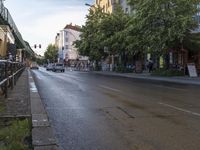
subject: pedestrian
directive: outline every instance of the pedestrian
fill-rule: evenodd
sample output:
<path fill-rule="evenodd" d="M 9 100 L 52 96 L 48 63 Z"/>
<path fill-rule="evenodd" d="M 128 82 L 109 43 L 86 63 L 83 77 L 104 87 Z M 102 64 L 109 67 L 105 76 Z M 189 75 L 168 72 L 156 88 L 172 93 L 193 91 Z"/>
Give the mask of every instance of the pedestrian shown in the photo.
<path fill-rule="evenodd" d="M 153 68 L 153 62 L 151 58 L 150 58 L 148 62 L 148 65 L 149 73 L 152 72 Z"/>

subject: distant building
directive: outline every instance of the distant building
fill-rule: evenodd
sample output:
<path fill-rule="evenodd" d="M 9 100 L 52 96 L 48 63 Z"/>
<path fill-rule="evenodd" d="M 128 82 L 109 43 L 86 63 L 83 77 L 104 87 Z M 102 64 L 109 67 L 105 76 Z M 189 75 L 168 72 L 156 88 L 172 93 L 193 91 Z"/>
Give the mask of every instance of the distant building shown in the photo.
<path fill-rule="evenodd" d="M 58 60 L 59 62 L 71 60 L 75 60 L 78 59 L 78 52 L 74 45 L 73 46 L 74 41 L 79 40 L 81 32 L 80 31 L 80 27 L 76 25 L 74 26 L 71 24 L 69 24 L 65 26 L 65 28 L 58 33 L 55 39 L 55 44 L 58 49 L 58 56 L 59 54 Z"/>
<path fill-rule="evenodd" d="M 131 11 L 131 7 L 128 5 L 127 0 L 95 0 L 95 7 L 100 6 L 103 10 L 105 13 L 112 13 L 114 10 L 116 6 L 116 4 L 117 4 L 121 5 L 123 10 L 124 10 L 125 13 L 130 13 Z"/>

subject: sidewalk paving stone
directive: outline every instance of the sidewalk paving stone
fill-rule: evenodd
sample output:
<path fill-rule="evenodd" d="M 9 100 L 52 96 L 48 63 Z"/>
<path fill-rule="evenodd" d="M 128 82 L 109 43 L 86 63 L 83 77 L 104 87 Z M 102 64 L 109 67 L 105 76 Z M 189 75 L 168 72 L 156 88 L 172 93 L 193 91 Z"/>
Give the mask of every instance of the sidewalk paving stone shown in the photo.
<path fill-rule="evenodd" d="M 33 128 L 32 133 L 32 142 L 34 146 L 45 146 L 56 145 L 56 140 L 53 134 L 52 129 L 51 127 L 35 127 L 37 128 Z"/>
<path fill-rule="evenodd" d="M 54 145 L 50 146 L 37 146 L 33 149 L 36 150 L 58 150 L 58 146 Z"/>
<path fill-rule="evenodd" d="M 11 90 L 9 89 L 8 93 L 8 98 L 6 99 L 2 96 L 0 97 L 0 101 L 4 103 L 5 109 L 0 115 L 2 117 L 7 117 L 7 116 L 11 117 L 22 116 L 20 117 L 25 116 L 25 117 L 30 116 L 30 101 L 29 92 L 28 77 L 28 73 L 26 69 L 22 74 L 17 82 L 17 83 L 13 90 Z"/>

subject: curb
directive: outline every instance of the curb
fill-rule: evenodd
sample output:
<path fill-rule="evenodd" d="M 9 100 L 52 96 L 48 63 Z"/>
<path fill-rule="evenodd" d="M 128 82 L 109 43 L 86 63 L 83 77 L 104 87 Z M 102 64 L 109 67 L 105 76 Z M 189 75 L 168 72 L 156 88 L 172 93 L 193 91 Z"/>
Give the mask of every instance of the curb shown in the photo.
<path fill-rule="evenodd" d="M 35 82 L 31 74 L 30 70 L 28 70 L 29 83 L 30 93 L 31 114 L 32 118 L 32 143 L 34 150 L 58 150 L 59 148 L 57 144 L 57 141 L 54 134 L 53 135 L 53 130 L 50 124 L 48 116 L 41 99 L 36 86 L 35 83 Z"/>
<path fill-rule="evenodd" d="M 196 86 L 200 86 L 200 79 L 199 81 L 195 80 L 188 80 L 173 78 L 170 79 L 162 77 L 156 77 L 140 76 L 133 76 L 125 74 L 112 74 L 100 72 L 91 72 L 91 73 L 100 75 L 107 76 L 120 77 L 127 78 L 136 79 L 149 81 L 156 82 L 174 83 L 181 84 L 192 85 Z"/>

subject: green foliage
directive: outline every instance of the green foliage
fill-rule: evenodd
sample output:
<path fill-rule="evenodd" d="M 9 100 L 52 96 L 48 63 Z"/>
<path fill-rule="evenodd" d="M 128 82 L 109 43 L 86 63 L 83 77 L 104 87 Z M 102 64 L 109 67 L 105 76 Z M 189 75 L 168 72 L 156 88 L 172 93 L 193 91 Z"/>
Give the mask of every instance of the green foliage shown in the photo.
<path fill-rule="evenodd" d="M 138 56 L 135 58 L 140 58 L 144 54 L 150 51 L 158 56 L 163 54 L 169 49 L 175 49 L 177 50 L 185 47 L 190 50 L 199 49 L 200 42 L 198 42 L 197 36 L 190 32 L 197 27 L 197 23 L 194 19 L 194 17 L 199 10 L 196 5 L 200 3 L 200 0 L 128 0 L 131 7 L 134 11 L 132 11 L 133 13 L 129 15 L 125 14 L 120 6 L 116 6 L 113 13 L 109 14 L 103 13 L 101 7 L 95 8 L 91 8 L 86 18 L 86 23 L 82 30 L 81 40 L 76 41 L 74 44 L 78 49 L 80 54 L 83 55 L 89 56 L 91 60 L 99 61 L 105 58 L 109 54 L 113 55 L 117 54 L 122 57 L 128 54 L 132 56 Z M 107 50 L 105 53 L 105 46 Z"/>
<path fill-rule="evenodd" d="M 196 27 L 197 27 L 197 23 L 194 21 L 193 16 L 198 12 L 197 5 L 200 1 L 198 0 L 142 0 L 144 1 L 138 0 L 129 0 L 130 5 L 137 11 L 133 16 L 128 27 L 128 32 L 130 36 L 129 38 L 130 43 L 128 47 L 133 48 L 141 49 L 143 51 L 147 48 L 153 49 L 155 51 L 162 53 L 162 50 L 171 48 L 176 47 L 181 44 L 184 39 L 189 32 Z"/>
<path fill-rule="evenodd" d="M 0 145 L 0 149 L 3 150 L 25 150 L 29 149 L 29 145 L 26 145 L 24 141 L 25 141 L 25 138 L 29 137 L 31 133 L 30 132 L 30 125 L 28 120 L 26 118 L 25 120 L 21 120 L 11 121 L 10 126 L 5 127 L 0 129 L 0 141 L 4 142 L 3 143 L 3 145 Z"/>
<path fill-rule="evenodd" d="M 46 62 L 51 62 L 52 63 L 57 61 L 58 55 L 58 50 L 56 46 L 51 44 L 49 45 L 48 46 L 46 52 L 45 51 L 44 55 Z"/>
<path fill-rule="evenodd" d="M 109 14 L 103 13 L 101 8 L 90 9 L 89 14 L 86 18 L 87 18 L 86 25 L 82 27 L 82 31 L 81 40 L 75 42 L 75 45 L 78 49 L 80 54 L 83 55 L 89 56 L 91 60 L 96 60 L 98 61 L 104 58 L 108 55 L 107 53 L 113 54 L 120 53 L 120 52 L 125 50 L 125 41 L 126 35 L 122 34 L 124 30 L 129 19 L 129 16 L 125 14 L 120 6 L 117 6 L 115 10 L 112 14 Z M 108 53 L 104 51 L 105 47 L 109 48 L 108 49 Z"/>
<path fill-rule="evenodd" d="M 78 48 L 78 50 L 80 54 L 85 56 L 89 56 L 91 60 L 95 60 L 99 61 L 102 57 L 104 53 L 102 43 L 102 38 L 99 31 L 99 24 L 100 24 L 102 19 L 107 15 L 101 11 L 103 10 L 99 7 L 98 8 L 92 9 L 89 10 L 89 14 L 86 17 L 86 24 L 82 28 L 81 40 L 78 40 L 74 43 L 76 48 Z"/>
<path fill-rule="evenodd" d="M 159 76 L 165 76 L 169 77 L 176 76 L 184 76 L 184 72 L 183 71 L 175 70 L 170 69 L 172 70 L 168 69 L 170 70 L 162 69 L 158 69 L 154 71 L 153 70 L 152 75 Z"/>
<path fill-rule="evenodd" d="M 124 65 L 119 65 L 117 66 L 116 66 L 114 70 L 117 72 L 122 73 L 133 73 L 133 69 L 125 67 Z"/>
<path fill-rule="evenodd" d="M 37 64 L 42 65 L 46 63 L 47 63 L 45 59 L 43 58 L 37 58 L 36 60 Z"/>
<path fill-rule="evenodd" d="M 120 53 L 125 52 L 126 48 L 126 36 L 125 32 L 122 32 L 125 30 L 127 22 L 130 20 L 130 16 L 124 13 L 124 12 L 120 5 L 116 5 L 115 8 L 114 12 L 112 14 L 108 14 L 105 18 L 102 19 L 100 24 L 99 27 L 99 31 L 101 34 L 103 41 L 102 40 L 103 45 L 107 47 L 109 51 L 110 54 L 116 54 Z"/>

